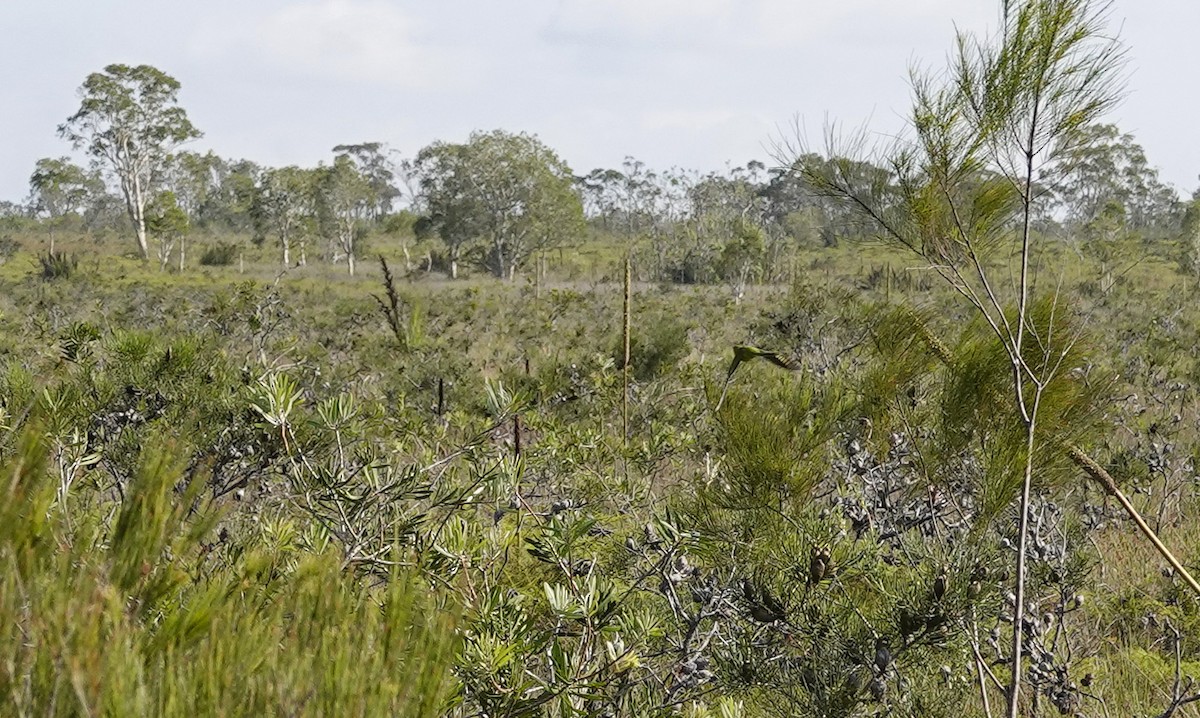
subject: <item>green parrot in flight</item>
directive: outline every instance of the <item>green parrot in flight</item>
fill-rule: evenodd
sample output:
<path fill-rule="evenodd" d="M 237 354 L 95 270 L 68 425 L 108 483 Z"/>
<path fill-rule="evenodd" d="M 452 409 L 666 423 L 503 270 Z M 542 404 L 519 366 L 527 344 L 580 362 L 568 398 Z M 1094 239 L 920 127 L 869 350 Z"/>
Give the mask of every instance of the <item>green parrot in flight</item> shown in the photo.
<path fill-rule="evenodd" d="M 733 374 L 742 363 L 756 359 L 761 358 L 779 367 L 792 371 L 797 371 L 802 368 L 797 362 L 776 352 L 760 349 L 756 347 L 744 345 L 735 345 L 733 349 L 734 353 L 733 359 L 729 367 L 721 396 L 714 410 L 719 410 L 723 403 Z"/>

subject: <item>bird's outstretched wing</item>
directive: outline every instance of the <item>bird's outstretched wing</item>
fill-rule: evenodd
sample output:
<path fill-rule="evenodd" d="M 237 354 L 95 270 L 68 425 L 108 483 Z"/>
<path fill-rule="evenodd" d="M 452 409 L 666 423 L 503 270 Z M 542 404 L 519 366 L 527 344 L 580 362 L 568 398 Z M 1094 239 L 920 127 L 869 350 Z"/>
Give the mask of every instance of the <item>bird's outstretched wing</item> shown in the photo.
<path fill-rule="evenodd" d="M 777 352 L 760 349 L 756 347 L 744 345 L 735 345 L 733 349 L 734 356 L 727 376 L 731 376 L 741 363 L 758 358 L 762 358 L 779 367 L 796 372 L 801 368 L 797 362 Z"/>
<path fill-rule="evenodd" d="M 798 371 L 802 368 L 799 363 L 792 359 L 781 355 L 775 352 L 763 351 L 758 355 L 775 365 L 790 371 Z"/>
<path fill-rule="evenodd" d="M 733 358 L 728 370 L 721 396 L 715 409 L 719 410 L 723 403 L 733 374 L 742 363 L 758 358 L 762 358 L 779 367 L 792 371 L 797 371 L 802 368 L 799 363 L 776 352 L 763 350 L 756 347 L 744 345 L 734 345 L 733 350 Z"/>
<path fill-rule="evenodd" d="M 735 349 L 734 357 L 727 371 L 726 384 L 730 380 L 734 373 L 743 361 L 743 358 L 739 356 Z"/>

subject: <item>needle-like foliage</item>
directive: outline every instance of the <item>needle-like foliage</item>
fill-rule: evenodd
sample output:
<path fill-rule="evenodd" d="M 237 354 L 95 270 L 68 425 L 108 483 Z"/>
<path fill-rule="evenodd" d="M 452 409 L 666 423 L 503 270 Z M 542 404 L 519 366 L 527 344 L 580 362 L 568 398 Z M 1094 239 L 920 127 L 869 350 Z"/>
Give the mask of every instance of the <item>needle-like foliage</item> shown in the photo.
<path fill-rule="evenodd" d="M 1056 421 L 1071 423 L 1074 418 L 1047 410 L 1060 399 L 1056 389 L 1080 338 L 1065 320 L 1055 290 L 1036 290 L 1034 222 L 1043 193 L 1037 182 L 1087 126 L 1113 107 L 1121 97 L 1123 48 L 1104 32 L 1108 5 L 1087 0 L 1005 0 L 1001 5 L 1000 26 L 994 36 L 982 39 L 962 33 L 945 73 L 913 70 L 912 139 L 884 153 L 899 188 L 899 199 L 885 203 L 874 187 L 845 182 L 846 175 L 828 170 L 839 163 L 800 162 L 799 170 L 811 185 L 849 205 L 874 224 L 881 239 L 916 253 L 975 309 L 992 333 L 991 345 L 978 348 L 956 388 L 978 390 L 977 396 L 998 400 L 997 370 L 1008 370 L 1007 401 L 993 402 L 1004 419 L 990 424 L 992 438 L 1013 435 L 1014 442 L 1000 440 L 990 476 L 992 513 L 1010 496 L 1018 500 L 1019 525 L 1013 626 L 1022 626 L 1029 505 L 1035 472 L 1042 475 L 1046 428 L 1054 435 Z M 1021 630 L 1012 630 L 1011 680 L 1007 693 L 1008 715 L 1015 718 L 1019 709 L 1022 649 Z M 951 393 L 952 413 L 978 404 Z"/>

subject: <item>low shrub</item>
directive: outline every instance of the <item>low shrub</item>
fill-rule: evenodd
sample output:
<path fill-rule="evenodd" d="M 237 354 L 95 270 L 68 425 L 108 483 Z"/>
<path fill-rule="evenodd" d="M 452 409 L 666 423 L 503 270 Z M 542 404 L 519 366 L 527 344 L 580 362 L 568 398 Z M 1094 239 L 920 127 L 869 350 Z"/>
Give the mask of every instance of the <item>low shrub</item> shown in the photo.
<path fill-rule="evenodd" d="M 207 247 L 199 259 L 200 266 L 229 266 L 233 264 L 237 261 L 240 250 L 239 246 L 234 243 L 221 242 L 215 245 Z"/>
<path fill-rule="evenodd" d="M 673 369 L 690 351 L 687 325 L 675 317 L 663 314 L 653 317 L 644 317 L 634 322 L 630 339 L 630 364 L 634 378 L 640 381 L 648 381 Z M 619 337 L 613 354 L 618 368 L 624 368 L 623 349 Z"/>
<path fill-rule="evenodd" d="M 13 256 L 21 249 L 21 245 L 9 235 L 4 235 L 0 237 L 0 264 L 2 264 Z"/>
<path fill-rule="evenodd" d="M 71 277 L 78 267 L 78 258 L 74 255 L 69 255 L 64 252 L 49 252 L 38 257 L 41 267 L 41 276 L 43 280 L 67 279 Z"/>

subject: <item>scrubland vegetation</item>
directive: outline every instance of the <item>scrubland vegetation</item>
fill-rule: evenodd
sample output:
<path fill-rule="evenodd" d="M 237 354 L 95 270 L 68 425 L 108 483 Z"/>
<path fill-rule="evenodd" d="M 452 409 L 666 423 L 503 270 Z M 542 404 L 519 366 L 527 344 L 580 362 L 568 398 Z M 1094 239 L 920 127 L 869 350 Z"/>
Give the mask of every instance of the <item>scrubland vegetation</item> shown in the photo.
<path fill-rule="evenodd" d="M 717 173 L 655 172 L 637 162 L 578 176 L 534 137 L 497 131 L 429 147 L 397 166 L 378 143 L 342 146 L 327 167 L 268 169 L 171 147 L 199 135 L 180 112 L 164 112 L 142 175 L 119 177 L 120 132 L 88 113 L 112 100 L 172 109 L 178 84 L 154 68 L 113 66 L 85 82 L 85 101 L 62 135 L 101 160 L 92 171 L 51 158 L 38 164 L 25 207 L 9 206 L 0 220 L 0 710 L 4 715 L 805 716 L 1189 716 L 1200 706 L 1200 597 L 1188 584 L 1199 569 L 1200 370 L 1196 206 L 1162 184 L 1132 138 L 1101 122 L 1119 95 L 1119 55 L 1088 2 L 1049 0 L 1013 4 L 996 39 L 964 42 L 947 76 L 917 75 L 912 143 L 862 156 L 860 147 L 781 147 L 778 159 Z M 767 349 L 793 372 L 753 358 L 730 370 L 735 345 Z"/>

